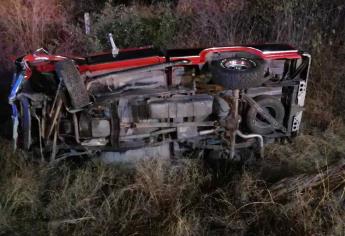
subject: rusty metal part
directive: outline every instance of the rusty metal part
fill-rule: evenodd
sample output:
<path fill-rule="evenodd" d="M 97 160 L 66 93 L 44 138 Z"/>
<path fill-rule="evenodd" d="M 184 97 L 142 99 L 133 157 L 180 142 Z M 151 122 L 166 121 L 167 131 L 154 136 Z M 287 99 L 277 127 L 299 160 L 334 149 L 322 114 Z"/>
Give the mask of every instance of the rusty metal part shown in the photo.
<path fill-rule="evenodd" d="M 48 133 L 47 137 L 48 139 L 51 135 L 54 129 L 54 128 L 57 124 L 58 117 L 60 116 L 60 112 L 63 104 L 63 102 L 61 98 L 59 98 L 57 102 L 57 104 L 58 104 L 56 109 L 55 112 L 53 119 L 53 121 L 50 127 L 50 129 Z"/>
<path fill-rule="evenodd" d="M 198 93 L 204 93 L 206 92 L 212 94 L 218 94 L 220 92 L 224 91 L 224 89 L 223 87 L 219 85 L 211 84 L 200 83 L 196 82 L 196 89 Z"/>
<path fill-rule="evenodd" d="M 230 114 L 230 115 L 226 117 L 225 122 L 225 127 L 227 131 L 228 136 L 229 135 L 235 130 L 238 128 L 238 124 L 239 120 L 237 119 L 236 118 L 233 114 Z"/>
<path fill-rule="evenodd" d="M 60 96 L 60 92 L 62 87 L 61 82 L 59 84 L 55 95 L 54 98 L 51 108 L 51 109 L 48 115 L 50 117 L 52 117 L 55 110 L 55 107 Z"/>
<path fill-rule="evenodd" d="M 239 106 L 239 99 L 240 91 L 237 89 L 233 91 L 234 98 L 233 107 L 233 115 L 235 123 L 235 126 L 231 133 L 231 138 L 230 155 L 231 159 L 233 159 L 235 155 L 236 136 L 236 134 L 237 130 L 238 132 L 239 118 L 238 110 Z"/>

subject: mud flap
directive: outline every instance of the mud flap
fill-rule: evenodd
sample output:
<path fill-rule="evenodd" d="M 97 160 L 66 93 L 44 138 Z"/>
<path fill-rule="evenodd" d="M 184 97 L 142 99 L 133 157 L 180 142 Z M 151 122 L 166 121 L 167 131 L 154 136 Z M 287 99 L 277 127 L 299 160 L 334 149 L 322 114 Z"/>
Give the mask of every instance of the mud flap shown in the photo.
<path fill-rule="evenodd" d="M 90 104 L 89 96 L 85 86 L 79 72 L 74 63 L 73 60 L 64 60 L 66 61 L 61 61 L 56 63 L 55 65 L 57 74 L 61 81 L 63 81 L 66 88 L 70 97 L 70 102 L 73 109 L 80 109 Z"/>

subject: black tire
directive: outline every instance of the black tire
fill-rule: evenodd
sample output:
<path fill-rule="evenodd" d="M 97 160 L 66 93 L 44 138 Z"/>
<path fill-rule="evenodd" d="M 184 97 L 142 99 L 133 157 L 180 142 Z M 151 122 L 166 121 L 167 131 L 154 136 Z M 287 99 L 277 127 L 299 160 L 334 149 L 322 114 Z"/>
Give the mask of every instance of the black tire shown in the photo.
<path fill-rule="evenodd" d="M 70 102 L 73 109 L 80 109 L 90 104 L 89 96 L 83 81 L 77 68 L 72 60 L 64 60 L 66 61 L 62 61 L 55 63 L 56 71 L 59 77 L 64 83 L 67 89 L 70 98 Z"/>
<path fill-rule="evenodd" d="M 258 134 L 265 135 L 273 133 L 275 130 L 268 122 L 264 120 L 253 106 L 249 108 L 249 109 L 246 116 L 246 122 L 247 126 L 251 132 Z M 269 112 L 272 117 L 276 119 L 279 123 L 283 123 L 283 122 L 285 115 L 285 109 L 282 103 L 276 98 L 272 96 L 266 95 L 262 95 L 264 96 L 259 96 L 255 98 L 255 101 L 264 109 Z"/>
<path fill-rule="evenodd" d="M 266 63 L 263 59 L 255 55 L 248 53 L 238 53 L 231 56 L 223 59 L 211 61 L 210 70 L 213 76 L 213 83 L 221 85 L 226 89 L 243 89 L 260 86 L 270 78 L 264 76 L 265 71 Z M 233 61 L 238 61 L 243 62 L 243 64 L 247 65 L 247 69 L 237 69 L 226 67 L 226 62 L 231 62 Z"/>

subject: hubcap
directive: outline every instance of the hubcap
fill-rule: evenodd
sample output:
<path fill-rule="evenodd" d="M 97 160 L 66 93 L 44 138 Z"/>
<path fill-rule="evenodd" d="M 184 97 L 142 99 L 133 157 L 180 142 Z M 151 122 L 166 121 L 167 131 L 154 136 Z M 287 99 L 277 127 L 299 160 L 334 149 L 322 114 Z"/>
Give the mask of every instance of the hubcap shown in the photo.
<path fill-rule="evenodd" d="M 245 71 L 252 68 L 256 66 L 256 64 L 254 61 L 244 58 L 233 58 L 229 59 L 225 59 L 221 61 L 221 66 L 226 69 L 236 71 Z"/>

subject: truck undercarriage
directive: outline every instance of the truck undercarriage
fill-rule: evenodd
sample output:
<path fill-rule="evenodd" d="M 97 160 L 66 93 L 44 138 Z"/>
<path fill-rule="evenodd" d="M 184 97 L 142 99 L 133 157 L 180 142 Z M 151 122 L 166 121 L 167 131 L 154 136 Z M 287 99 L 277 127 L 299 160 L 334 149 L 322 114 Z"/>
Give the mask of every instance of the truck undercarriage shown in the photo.
<path fill-rule="evenodd" d="M 195 149 L 213 151 L 226 158 L 235 158 L 241 155 L 241 150 L 249 150 L 262 155 L 265 144 L 279 139 L 292 137 L 298 134 L 303 110 L 311 58 L 309 54 L 300 52 L 288 45 L 259 45 L 196 49 L 167 50 L 164 53 L 151 48 L 144 48 L 120 50 L 118 54 L 102 54 L 79 58 L 50 55 L 40 51 L 16 60 L 17 67 L 9 100 L 12 107 L 13 131 L 14 146 L 39 153 L 42 158 L 53 160 L 66 157 L 85 155 L 100 155 L 102 159 L 108 162 L 119 160 L 125 161 L 148 157 L 172 158 L 180 156 Z"/>

